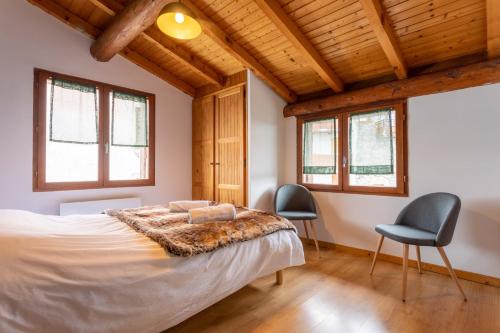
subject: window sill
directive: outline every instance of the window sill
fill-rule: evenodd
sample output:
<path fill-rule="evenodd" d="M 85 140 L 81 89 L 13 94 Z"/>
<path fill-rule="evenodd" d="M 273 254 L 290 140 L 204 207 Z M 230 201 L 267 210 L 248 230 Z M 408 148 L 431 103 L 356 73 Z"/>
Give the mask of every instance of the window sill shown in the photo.
<path fill-rule="evenodd" d="M 132 180 L 134 181 L 117 181 L 111 182 L 105 185 L 98 184 L 92 183 L 53 183 L 45 184 L 33 187 L 33 192 L 46 192 L 65 191 L 88 190 L 115 188 L 138 187 L 142 187 L 155 186 L 155 180 L 144 180 L 138 181 Z"/>
<path fill-rule="evenodd" d="M 310 184 L 300 183 L 312 192 L 325 192 L 340 193 L 353 194 L 370 195 L 385 196 L 404 197 L 408 197 L 409 195 L 406 189 L 402 192 L 395 189 L 388 191 L 384 189 L 378 188 L 373 188 L 369 190 L 365 189 L 356 190 L 350 189 L 342 189 L 338 186 L 332 185 L 328 185 Z"/>

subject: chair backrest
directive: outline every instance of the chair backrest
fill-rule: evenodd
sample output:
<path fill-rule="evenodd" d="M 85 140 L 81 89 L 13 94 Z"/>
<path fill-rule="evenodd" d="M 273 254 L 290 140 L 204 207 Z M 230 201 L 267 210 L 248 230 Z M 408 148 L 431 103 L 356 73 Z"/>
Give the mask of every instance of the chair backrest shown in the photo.
<path fill-rule="evenodd" d="M 314 201 L 312 195 L 308 189 L 301 185 L 295 184 L 285 184 L 278 188 L 275 194 L 274 201 L 275 214 L 285 211 L 304 211 L 309 212 L 316 213 L 316 209 Z"/>
<path fill-rule="evenodd" d="M 451 242 L 461 207 L 461 202 L 459 197 L 453 194 L 447 193 L 432 193 L 419 197 L 406 206 L 399 215 L 395 223 L 396 224 L 406 225 L 428 231 L 436 234 L 436 246 L 446 246 Z"/>

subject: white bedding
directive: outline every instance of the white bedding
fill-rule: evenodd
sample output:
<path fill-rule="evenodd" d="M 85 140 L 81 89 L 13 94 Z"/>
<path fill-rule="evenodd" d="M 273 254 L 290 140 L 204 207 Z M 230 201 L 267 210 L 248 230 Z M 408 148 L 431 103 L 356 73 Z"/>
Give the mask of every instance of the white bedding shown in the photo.
<path fill-rule="evenodd" d="M 304 264 L 302 244 L 293 231 L 280 231 L 261 238 L 237 244 L 209 253 L 186 258 L 169 255 L 157 243 L 134 231 L 125 224 L 106 215 L 85 215 L 60 217 L 40 215 L 23 211 L 0 210 L 0 332 L 158 332 L 173 326 L 236 291 L 255 279 L 287 267 Z"/>

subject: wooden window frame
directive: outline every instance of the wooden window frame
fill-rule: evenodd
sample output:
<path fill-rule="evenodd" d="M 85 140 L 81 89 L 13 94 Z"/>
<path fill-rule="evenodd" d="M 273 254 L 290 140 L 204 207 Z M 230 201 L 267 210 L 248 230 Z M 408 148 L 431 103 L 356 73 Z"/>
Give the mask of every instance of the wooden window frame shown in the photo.
<path fill-rule="evenodd" d="M 297 117 L 297 183 L 302 185 L 312 191 L 316 191 L 346 193 L 379 195 L 398 196 L 408 196 L 408 160 L 407 137 L 407 104 L 406 100 L 399 100 L 381 103 L 376 103 L 368 105 L 351 107 L 335 111 Z M 350 164 L 348 150 L 348 120 L 350 115 L 360 113 L 379 110 L 379 109 L 392 108 L 396 111 L 396 187 L 389 188 L 385 187 L 355 186 L 349 185 L 349 168 Z M 337 161 L 338 171 L 338 185 L 317 184 L 303 183 L 303 123 L 309 121 L 317 121 L 332 118 L 337 118 L 338 130 L 338 156 Z"/>
<path fill-rule="evenodd" d="M 155 186 L 155 95 L 153 94 L 118 86 L 35 68 L 34 70 L 33 129 L 33 192 L 58 191 L 91 189 L 125 187 Z M 46 106 L 47 88 L 46 81 L 52 77 L 68 80 L 79 83 L 96 86 L 99 92 L 99 118 L 98 131 L 99 135 L 98 152 L 98 181 L 71 182 L 45 182 L 46 142 Z M 148 117 L 149 121 L 148 134 L 149 145 L 148 150 L 148 178 L 135 180 L 109 180 L 109 156 L 106 152 L 106 144 L 109 148 L 109 135 L 110 105 L 108 96 L 113 90 L 128 93 L 145 96 L 148 102 Z"/>

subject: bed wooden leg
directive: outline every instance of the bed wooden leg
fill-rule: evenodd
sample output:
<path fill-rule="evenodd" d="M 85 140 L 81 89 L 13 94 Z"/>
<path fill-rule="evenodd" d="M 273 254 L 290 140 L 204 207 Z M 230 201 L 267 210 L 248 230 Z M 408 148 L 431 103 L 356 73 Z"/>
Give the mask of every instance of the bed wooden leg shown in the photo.
<path fill-rule="evenodd" d="M 276 272 L 276 284 L 278 285 L 282 285 L 283 283 L 283 270 L 280 270 Z"/>

